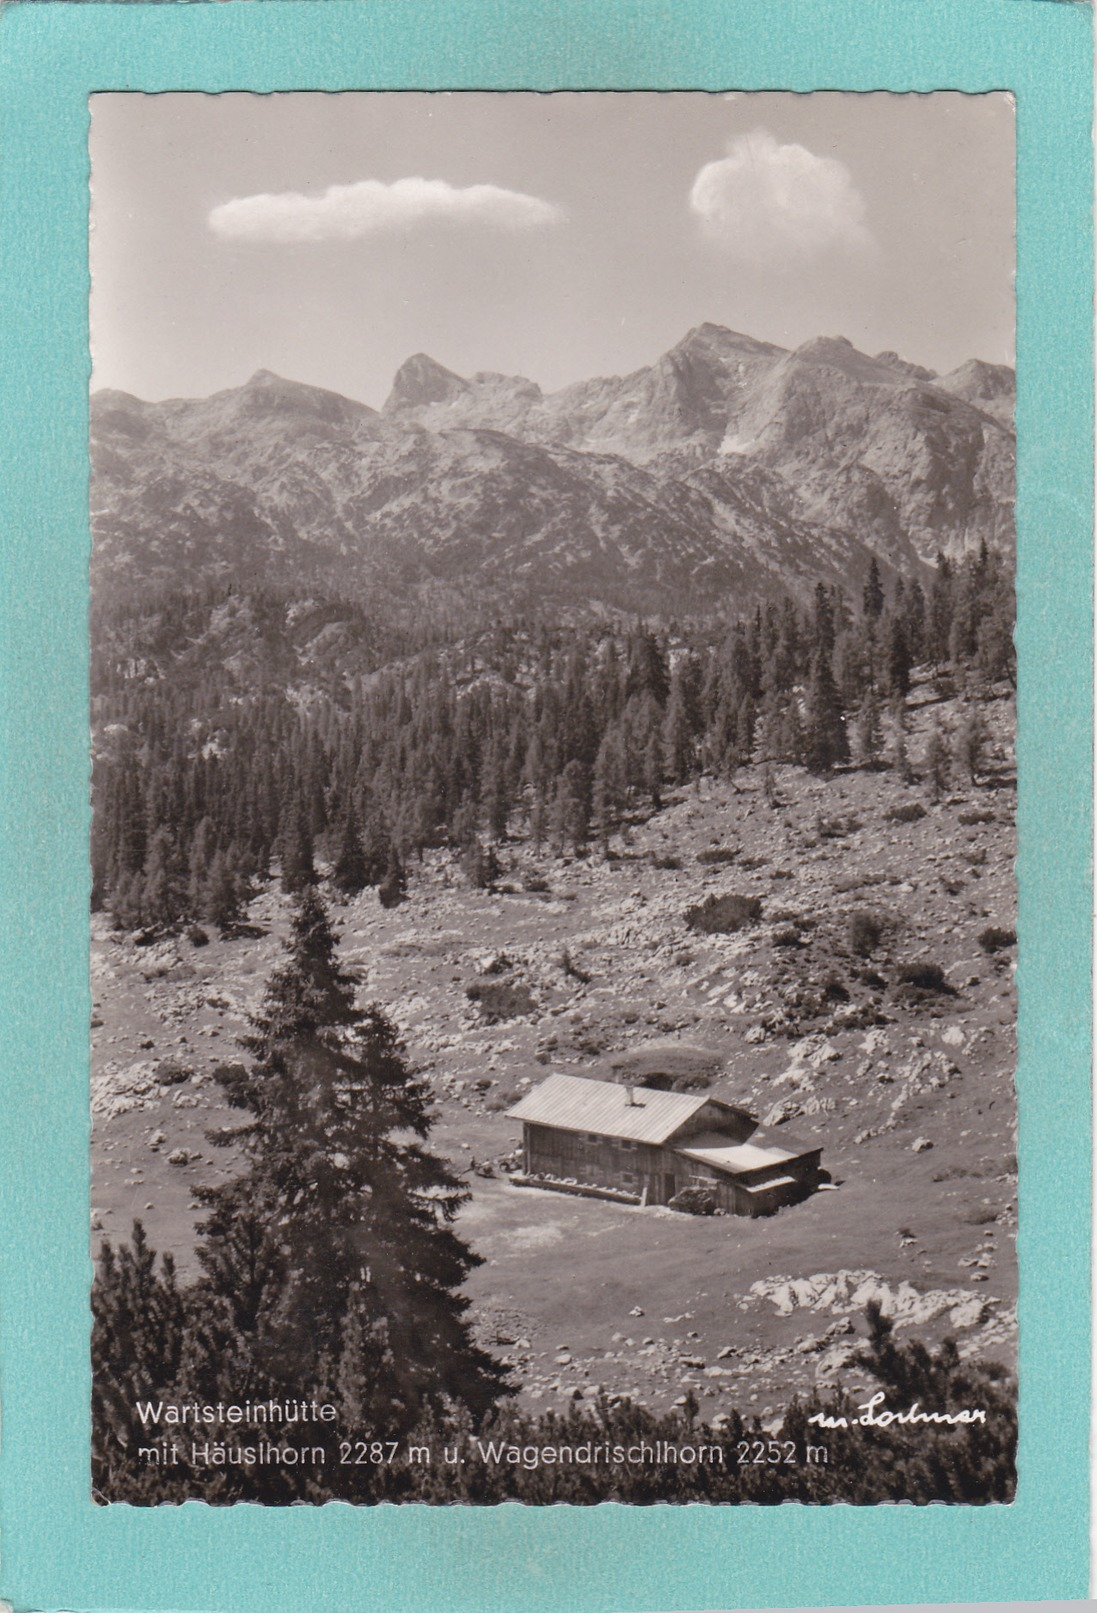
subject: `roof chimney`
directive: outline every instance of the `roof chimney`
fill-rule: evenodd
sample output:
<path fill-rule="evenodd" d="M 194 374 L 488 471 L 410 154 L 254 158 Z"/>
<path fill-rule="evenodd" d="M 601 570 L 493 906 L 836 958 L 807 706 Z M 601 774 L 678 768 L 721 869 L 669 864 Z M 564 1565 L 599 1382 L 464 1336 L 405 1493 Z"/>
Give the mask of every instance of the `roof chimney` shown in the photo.
<path fill-rule="evenodd" d="M 642 1107 L 645 1103 L 641 1100 L 636 1098 L 635 1090 L 632 1086 L 628 1086 L 627 1091 L 627 1105 L 631 1107 Z"/>

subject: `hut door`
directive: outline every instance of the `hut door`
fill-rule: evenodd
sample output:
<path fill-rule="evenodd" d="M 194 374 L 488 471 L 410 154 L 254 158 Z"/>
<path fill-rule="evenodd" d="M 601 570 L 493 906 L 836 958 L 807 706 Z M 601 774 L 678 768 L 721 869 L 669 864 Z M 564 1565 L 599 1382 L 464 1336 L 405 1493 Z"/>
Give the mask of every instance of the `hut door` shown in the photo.
<path fill-rule="evenodd" d="M 672 1173 L 665 1173 L 663 1177 L 664 1179 L 664 1185 L 663 1202 L 668 1203 L 676 1195 L 677 1187 L 676 1176 Z"/>

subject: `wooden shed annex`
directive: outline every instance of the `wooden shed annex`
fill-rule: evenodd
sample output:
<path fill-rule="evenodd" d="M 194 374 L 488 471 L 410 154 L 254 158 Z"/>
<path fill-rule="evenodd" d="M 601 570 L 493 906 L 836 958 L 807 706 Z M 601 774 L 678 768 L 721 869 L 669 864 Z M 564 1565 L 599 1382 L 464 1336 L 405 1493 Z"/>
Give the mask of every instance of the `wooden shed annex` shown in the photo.
<path fill-rule="evenodd" d="M 723 1212 L 752 1216 L 769 1213 L 809 1195 L 822 1180 L 821 1148 L 800 1145 L 780 1132 L 762 1127 L 748 1111 L 708 1096 L 647 1089 L 564 1074 L 552 1074 L 506 1113 L 523 1124 L 523 1179 L 554 1188 L 609 1190 L 633 1196 L 641 1202 L 665 1204 L 687 1186 L 706 1188 Z"/>

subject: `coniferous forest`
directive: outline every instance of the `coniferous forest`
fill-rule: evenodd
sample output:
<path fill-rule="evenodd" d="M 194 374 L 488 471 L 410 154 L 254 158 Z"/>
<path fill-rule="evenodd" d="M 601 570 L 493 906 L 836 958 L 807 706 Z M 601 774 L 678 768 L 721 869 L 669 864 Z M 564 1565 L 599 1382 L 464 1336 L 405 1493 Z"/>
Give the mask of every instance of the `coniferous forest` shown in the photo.
<path fill-rule="evenodd" d="M 849 762 L 927 772 L 939 793 L 951 766 L 969 777 L 979 768 L 981 693 L 1014 675 L 1012 579 L 1003 560 L 985 545 L 960 564 L 941 556 L 929 587 L 899 578 L 886 593 L 875 562 L 857 599 L 819 584 L 810 602 L 760 605 L 748 616 L 666 625 L 627 621 L 550 625 L 524 620 L 418 648 L 411 630 L 399 652 L 362 617 L 355 623 L 358 672 L 311 667 L 298 682 L 285 679 L 288 601 L 210 590 L 118 605 L 94 635 L 93 722 L 98 739 L 94 771 L 93 908 L 107 910 L 124 928 L 177 928 L 185 923 L 232 924 L 252 891 L 276 870 L 286 892 L 300 891 L 324 865 L 344 893 L 375 885 L 386 902 L 399 903 L 406 867 L 433 846 L 460 848 L 487 880 L 490 850 L 515 837 L 559 851 L 606 845 L 630 809 L 658 805 L 665 789 L 709 775 L 728 779 L 749 762 L 796 763 L 821 774 Z M 945 673 L 970 700 L 963 723 L 948 745 L 935 732 L 926 759 L 907 757 L 905 711 L 914 666 Z M 252 640 L 226 669 L 178 656 L 228 612 Z"/>

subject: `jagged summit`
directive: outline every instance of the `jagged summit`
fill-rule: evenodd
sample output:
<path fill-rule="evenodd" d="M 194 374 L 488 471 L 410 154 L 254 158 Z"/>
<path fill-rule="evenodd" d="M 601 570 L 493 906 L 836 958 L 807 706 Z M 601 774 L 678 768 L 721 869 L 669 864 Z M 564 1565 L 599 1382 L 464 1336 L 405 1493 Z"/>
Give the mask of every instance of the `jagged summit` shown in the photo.
<path fill-rule="evenodd" d="M 883 350 L 874 357 L 877 362 L 893 370 L 901 371 L 917 380 L 930 381 L 935 379 L 936 373 L 922 366 L 904 359 L 894 350 Z"/>
<path fill-rule="evenodd" d="M 753 355 L 778 356 L 786 351 L 778 345 L 758 339 L 712 322 L 703 322 L 690 330 L 669 352 L 702 350 L 714 353 L 725 353 L 735 351 Z"/>
<path fill-rule="evenodd" d="M 398 410 L 425 406 L 444 402 L 467 391 L 468 385 L 466 381 L 424 353 L 416 353 L 407 359 L 396 373 L 391 391 L 382 408 L 383 414 L 389 415 Z"/>

